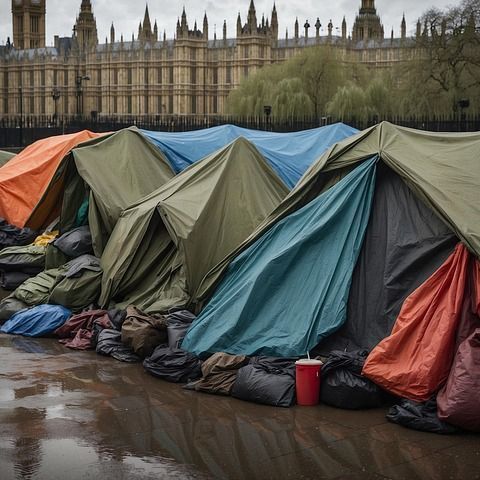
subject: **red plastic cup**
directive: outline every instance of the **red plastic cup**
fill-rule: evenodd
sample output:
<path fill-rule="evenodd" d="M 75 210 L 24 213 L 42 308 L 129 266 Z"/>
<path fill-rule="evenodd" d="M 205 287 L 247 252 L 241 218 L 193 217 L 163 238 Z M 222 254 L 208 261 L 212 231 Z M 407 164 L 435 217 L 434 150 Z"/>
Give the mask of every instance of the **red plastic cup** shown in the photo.
<path fill-rule="evenodd" d="M 320 374 L 323 363 L 322 361 L 314 359 L 303 359 L 296 361 L 296 387 L 297 405 L 310 406 L 316 405 L 319 403 L 320 383 Z"/>

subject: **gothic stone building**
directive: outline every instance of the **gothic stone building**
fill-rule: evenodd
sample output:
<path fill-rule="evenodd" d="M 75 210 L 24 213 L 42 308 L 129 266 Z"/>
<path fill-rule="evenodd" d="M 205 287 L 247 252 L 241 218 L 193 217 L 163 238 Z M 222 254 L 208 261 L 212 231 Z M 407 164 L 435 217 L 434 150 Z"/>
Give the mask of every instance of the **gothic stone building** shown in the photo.
<path fill-rule="evenodd" d="M 408 58 L 413 42 L 406 37 L 405 17 L 401 20 L 399 37 L 385 38 L 383 26 L 376 10 L 374 0 L 363 0 L 350 35 L 344 18 L 341 28 L 334 29 L 331 19 L 327 26 L 325 35 L 321 35 L 321 23 L 318 18 L 312 28 L 306 20 L 300 34 L 299 21 L 295 20 L 293 36 L 279 36 L 277 11 L 274 4 L 270 19 L 258 20 L 253 0 L 251 0 L 245 23 L 238 14 L 235 37 L 228 36 L 226 21 L 221 36 L 210 35 L 207 14 L 203 20 L 202 31 L 197 24 L 190 28 L 185 9 L 177 23 L 175 39 L 167 39 L 165 34 L 159 36 L 157 22 L 152 26 L 147 6 L 136 38 L 126 39 L 117 37 L 113 23 L 108 37 L 103 44 L 98 41 L 96 22 L 91 0 L 82 0 L 71 38 L 54 36 L 54 47 L 46 47 L 45 32 L 46 0 L 12 0 L 13 40 L 0 47 L 0 118 L 18 115 L 21 104 L 24 114 L 32 116 L 71 115 L 115 116 L 130 115 L 213 115 L 226 113 L 226 100 L 230 91 L 246 77 L 262 66 L 282 61 L 298 54 L 302 49 L 318 45 L 333 45 L 337 50 L 340 61 L 360 62 L 375 67 L 384 67 Z"/>

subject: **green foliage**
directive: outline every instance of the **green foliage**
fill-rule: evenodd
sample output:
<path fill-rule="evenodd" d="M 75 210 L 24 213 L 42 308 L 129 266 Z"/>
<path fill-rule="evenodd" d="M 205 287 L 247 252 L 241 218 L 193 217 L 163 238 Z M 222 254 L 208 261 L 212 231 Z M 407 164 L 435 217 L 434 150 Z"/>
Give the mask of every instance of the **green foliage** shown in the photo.
<path fill-rule="evenodd" d="M 420 37 L 408 42 L 405 51 L 407 60 L 385 70 L 372 69 L 349 57 L 339 58 L 345 51 L 328 45 L 305 49 L 302 53 L 280 64 L 265 67 L 246 79 L 230 94 L 227 105 L 230 113 L 244 116 L 253 115 L 261 116 L 265 105 L 272 105 L 272 115 L 279 119 L 289 119 L 313 115 L 317 117 L 327 114 L 339 120 L 378 118 L 390 118 L 394 116 L 432 116 L 457 114 L 460 99 L 470 99 L 469 112 L 480 112 L 480 0 L 463 0 L 459 5 L 442 10 L 435 8 L 427 9 L 422 18 L 422 31 Z"/>
<path fill-rule="evenodd" d="M 324 112 L 327 103 L 335 92 L 343 77 L 342 67 L 336 58 L 334 49 L 326 47 L 307 49 L 299 55 L 289 60 L 284 63 L 265 67 L 241 82 L 240 86 L 231 93 L 228 99 L 227 106 L 229 112 L 240 116 L 263 115 L 263 107 L 271 104 L 274 116 L 282 119 L 297 118 L 303 116 L 317 115 Z"/>
<path fill-rule="evenodd" d="M 399 74 L 402 80 L 402 108 L 405 114 L 414 115 L 439 115 L 457 113 L 460 99 L 470 99 L 471 111 L 478 111 L 478 100 L 480 92 L 480 35 L 478 31 L 480 20 L 480 0 L 464 0 L 460 5 L 441 10 L 437 8 L 427 9 L 422 18 L 423 27 L 422 34 L 416 39 L 414 59 L 407 63 Z"/>

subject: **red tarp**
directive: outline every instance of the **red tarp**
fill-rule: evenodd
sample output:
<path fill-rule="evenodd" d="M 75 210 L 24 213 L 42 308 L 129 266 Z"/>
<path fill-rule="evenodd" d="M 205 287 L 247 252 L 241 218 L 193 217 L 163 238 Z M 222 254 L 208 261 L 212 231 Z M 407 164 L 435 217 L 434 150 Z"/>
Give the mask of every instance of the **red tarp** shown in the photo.
<path fill-rule="evenodd" d="M 458 349 L 450 375 L 446 384 L 437 397 L 438 411 L 439 418 L 459 427 L 466 429 L 480 432 L 480 328 L 477 328 L 474 333 L 463 342 Z"/>
<path fill-rule="evenodd" d="M 453 253 L 437 271 L 405 300 L 391 335 L 385 339 L 371 352 L 364 365 L 363 374 L 388 391 L 414 401 L 426 401 L 445 383 L 450 371 L 455 351 L 457 330 L 460 320 L 468 274 L 469 254 L 464 245 L 458 244 Z"/>
<path fill-rule="evenodd" d="M 480 264 L 475 260 L 474 265 L 472 288 L 467 291 L 469 295 L 465 300 L 462 315 L 461 325 L 457 334 L 457 342 L 459 346 L 447 382 L 437 396 L 438 412 L 439 418 L 459 427 L 475 431 L 480 431 L 480 320 Z"/>

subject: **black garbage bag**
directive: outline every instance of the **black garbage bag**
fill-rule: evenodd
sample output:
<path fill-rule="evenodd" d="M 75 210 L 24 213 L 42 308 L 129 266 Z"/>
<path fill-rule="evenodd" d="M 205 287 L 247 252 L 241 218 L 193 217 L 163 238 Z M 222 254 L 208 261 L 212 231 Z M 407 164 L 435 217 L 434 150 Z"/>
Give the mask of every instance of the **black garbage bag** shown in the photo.
<path fill-rule="evenodd" d="M 53 245 L 57 248 L 64 254 L 70 257 L 75 258 L 85 254 L 88 254 L 93 252 L 91 232 L 88 225 L 84 225 L 67 232 L 54 241 Z"/>
<path fill-rule="evenodd" d="M 183 310 L 170 314 L 166 317 L 168 324 L 167 322 L 168 343 L 170 348 L 173 349 L 180 348 L 182 342 L 187 332 L 196 316 L 192 313 L 187 310 Z"/>
<path fill-rule="evenodd" d="M 11 318 L 15 314 L 21 310 L 29 307 L 27 304 L 17 299 L 12 295 L 10 295 L 2 300 L 0 303 L 0 324 L 2 324 Z"/>
<path fill-rule="evenodd" d="M 116 330 L 121 331 L 124 322 L 127 316 L 127 312 L 126 310 L 118 309 L 110 309 L 112 310 L 108 310 L 108 315 L 112 324 Z"/>
<path fill-rule="evenodd" d="M 270 357 L 256 357 L 251 359 L 249 364 L 239 369 L 231 393 L 233 397 L 244 400 L 263 404 L 281 407 L 289 407 L 295 404 L 296 397 L 295 384 L 295 359 L 278 358 Z"/>
<path fill-rule="evenodd" d="M 19 287 L 23 283 L 28 279 L 32 277 L 29 273 L 19 272 L 9 272 L 0 270 L 0 287 L 8 291 L 12 291 Z"/>
<path fill-rule="evenodd" d="M 398 424 L 411 429 L 432 433 L 445 434 L 452 434 L 461 431 L 457 428 L 439 419 L 437 415 L 437 405 L 435 397 L 424 403 L 419 403 L 408 400 L 401 400 L 400 404 L 391 407 L 386 417 L 390 422 Z"/>
<path fill-rule="evenodd" d="M 145 370 L 149 373 L 155 376 L 174 383 L 186 383 L 197 379 L 202 376 L 202 372 L 201 367 L 202 363 L 200 359 L 193 354 L 180 349 L 171 349 L 165 345 L 156 348 L 151 357 L 147 358 L 143 363 Z"/>
<path fill-rule="evenodd" d="M 362 409 L 375 408 L 380 406 L 386 401 L 386 395 L 383 390 L 370 380 L 361 374 L 364 363 L 368 355 L 368 351 L 354 351 L 350 352 L 336 351 L 332 351 L 330 355 L 322 367 L 321 372 L 321 377 L 320 398 L 321 402 L 338 408 L 347 409 Z"/>
<path fill-rule="evenodd" d="M 20 246 L 27 245 L 33 242 L 37 236 L 37 232 L 28 228 L 18 228 L 13 225 L 7 223 L 5 219 L 0 218 L 0 250 L 6 247 L 15 246 Z"/>
<path fill-rule="evenodd" d="M 105 329 L 98 333 L 96 351 L 99 354 L 112 357 L 120 361 L 130 363 L 136 363 L 141 362 L 141 358 L 134 353 L 132 349 L 128 347 L 121 342 L 121 332 L 113 329 Z"/>

